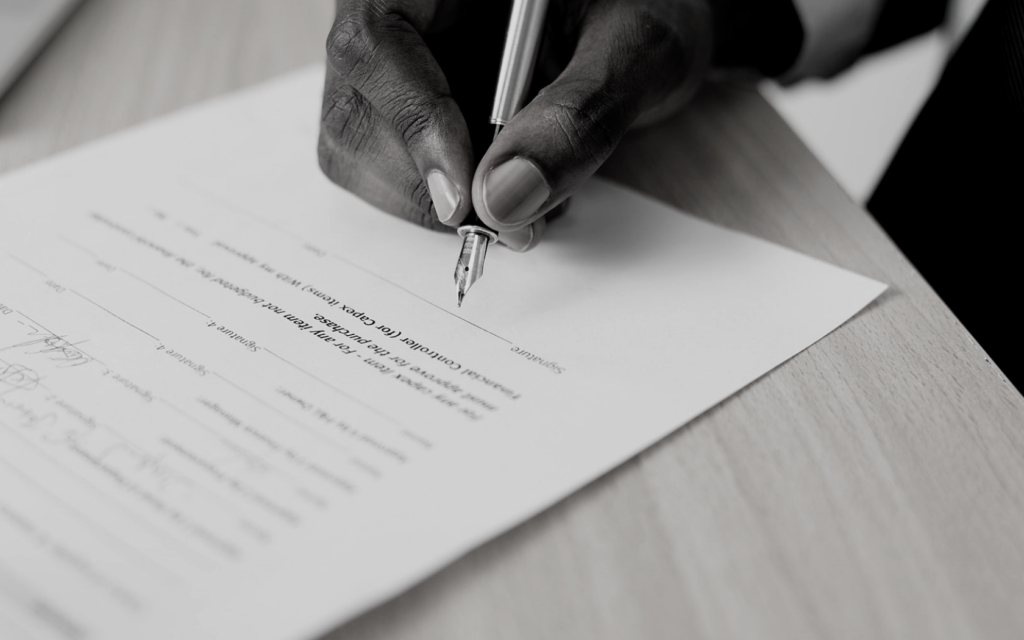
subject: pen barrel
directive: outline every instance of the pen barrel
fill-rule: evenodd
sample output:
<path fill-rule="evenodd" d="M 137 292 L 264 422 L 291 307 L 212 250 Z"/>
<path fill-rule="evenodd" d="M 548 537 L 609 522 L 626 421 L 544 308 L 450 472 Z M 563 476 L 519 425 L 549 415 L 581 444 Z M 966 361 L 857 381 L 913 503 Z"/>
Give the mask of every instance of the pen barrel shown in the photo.
<path fill-rule="evenodd" d="M 548 0 L 514 0 L 502 60 L 491 118 L 492 124 L 506 125 L 521 107 L 525 94 L 530 82 L 542 34 Z"/>

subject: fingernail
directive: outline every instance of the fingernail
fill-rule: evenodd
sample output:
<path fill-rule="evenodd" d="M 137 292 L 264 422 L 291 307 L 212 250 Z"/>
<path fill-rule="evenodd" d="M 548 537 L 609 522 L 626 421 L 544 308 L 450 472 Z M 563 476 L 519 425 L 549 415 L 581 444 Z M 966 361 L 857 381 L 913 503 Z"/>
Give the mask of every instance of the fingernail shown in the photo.
<path fill-rule="evenodd" d="M 521 224 L 533 217 L 550 196 L 551 191 L 539 170 L 531 161 L 516 157 L 490 170 L 483 181 L 483 203 L 492 220 L 507 225 Z"/>
<path fill-rule="evenodd" d="M 440 171 L 434 170 L 427 177 L 427 185 L 439 220 L 443 223 L 451 219 L 461 202 L 461 198 L 454 184 Z"/>

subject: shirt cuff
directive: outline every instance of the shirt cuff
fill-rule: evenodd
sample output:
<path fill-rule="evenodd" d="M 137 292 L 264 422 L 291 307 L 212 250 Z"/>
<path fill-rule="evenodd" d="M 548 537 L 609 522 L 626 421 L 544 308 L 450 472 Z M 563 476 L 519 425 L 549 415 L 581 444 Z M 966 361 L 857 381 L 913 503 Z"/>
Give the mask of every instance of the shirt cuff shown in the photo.
<path fill-rule="evenodd" d="M 883 4 L 884 0 L 792 0 L 802 25 L 804 34 L 803 46 L 794 65 L 781 79 L 786 84 L 809 76 L 829 77 L 843 70 L 855 60 L 869 41 Z"/>

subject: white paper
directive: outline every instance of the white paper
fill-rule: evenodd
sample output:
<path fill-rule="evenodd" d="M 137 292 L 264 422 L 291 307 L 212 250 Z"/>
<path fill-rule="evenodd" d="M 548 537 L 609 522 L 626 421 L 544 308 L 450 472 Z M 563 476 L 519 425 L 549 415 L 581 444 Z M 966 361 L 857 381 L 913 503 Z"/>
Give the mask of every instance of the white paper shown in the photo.
<path fill-rule="evenodd" d="M 591 181 L 537 249 L 524 255 L 493 248 L 485 275 L 458 310 L 451 274 L 459 240 L 379 213 L 323 179 L 314 160 L 322 70 L 314 68 L 162 120 L 8 176 L 1 181 L 0 300 L 0 630 L 5 638 L 202 639 L 306 639 L 380 602 L 627 459 L 827 334 L 882 292 L 883 285 L 761 241 L 708 224 L 606 182 Z"/>

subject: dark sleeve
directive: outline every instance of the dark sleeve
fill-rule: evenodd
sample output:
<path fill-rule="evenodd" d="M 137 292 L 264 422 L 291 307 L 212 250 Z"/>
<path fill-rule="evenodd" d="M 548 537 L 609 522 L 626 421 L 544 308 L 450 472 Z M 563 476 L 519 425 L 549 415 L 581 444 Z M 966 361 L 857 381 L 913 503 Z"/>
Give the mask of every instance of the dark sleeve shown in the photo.
<path fill-rule="evenodd" d="M 940 25 L 945 19 L 948 8 L 948 0 L 887 0 L 879 17 L 876 27 L 864 53 L 871 53 L 891 46 L 926 32 Z"/>
<path fill-rule="evenodd" d="M 713 0 L 716 42 L 714 64 L 721 68 L 753 68 L 769 78 L 781 75 L 792 67 L 800 53 L 804 38 L 803 26 L 792 0 Z M 863 53 L 875 52 L 931 30 L 943 22 L 947 14 L 948 0 L 887 0 L 883 7 L 872 35 Z"/>
<path fill-rule="evenodd" d="M 783 74 L 794 64 L 802 48 L 804 36 L 802 24 L 791 0 L 713 0 L 715 28 L 715 52 L 713 62 L 718 68 L 740 68 L 755 69 L 765 76 L 772 77 Z"/>
<path fill-rule="evenodd" d="M 1021 318 L 1018 306 L 1024 269 L 1018 224 L 1024 219 L 1024 191 L 1020 188 L 1024 167 L 1024 3 L 1019 0 L 989 0 L 975 23 L 947 65 L 937 86 L 908 132 L 867 206 L 883 228 L 1015 386 L 1024 392 L 1024 343 L 1021 339 Z"/>

